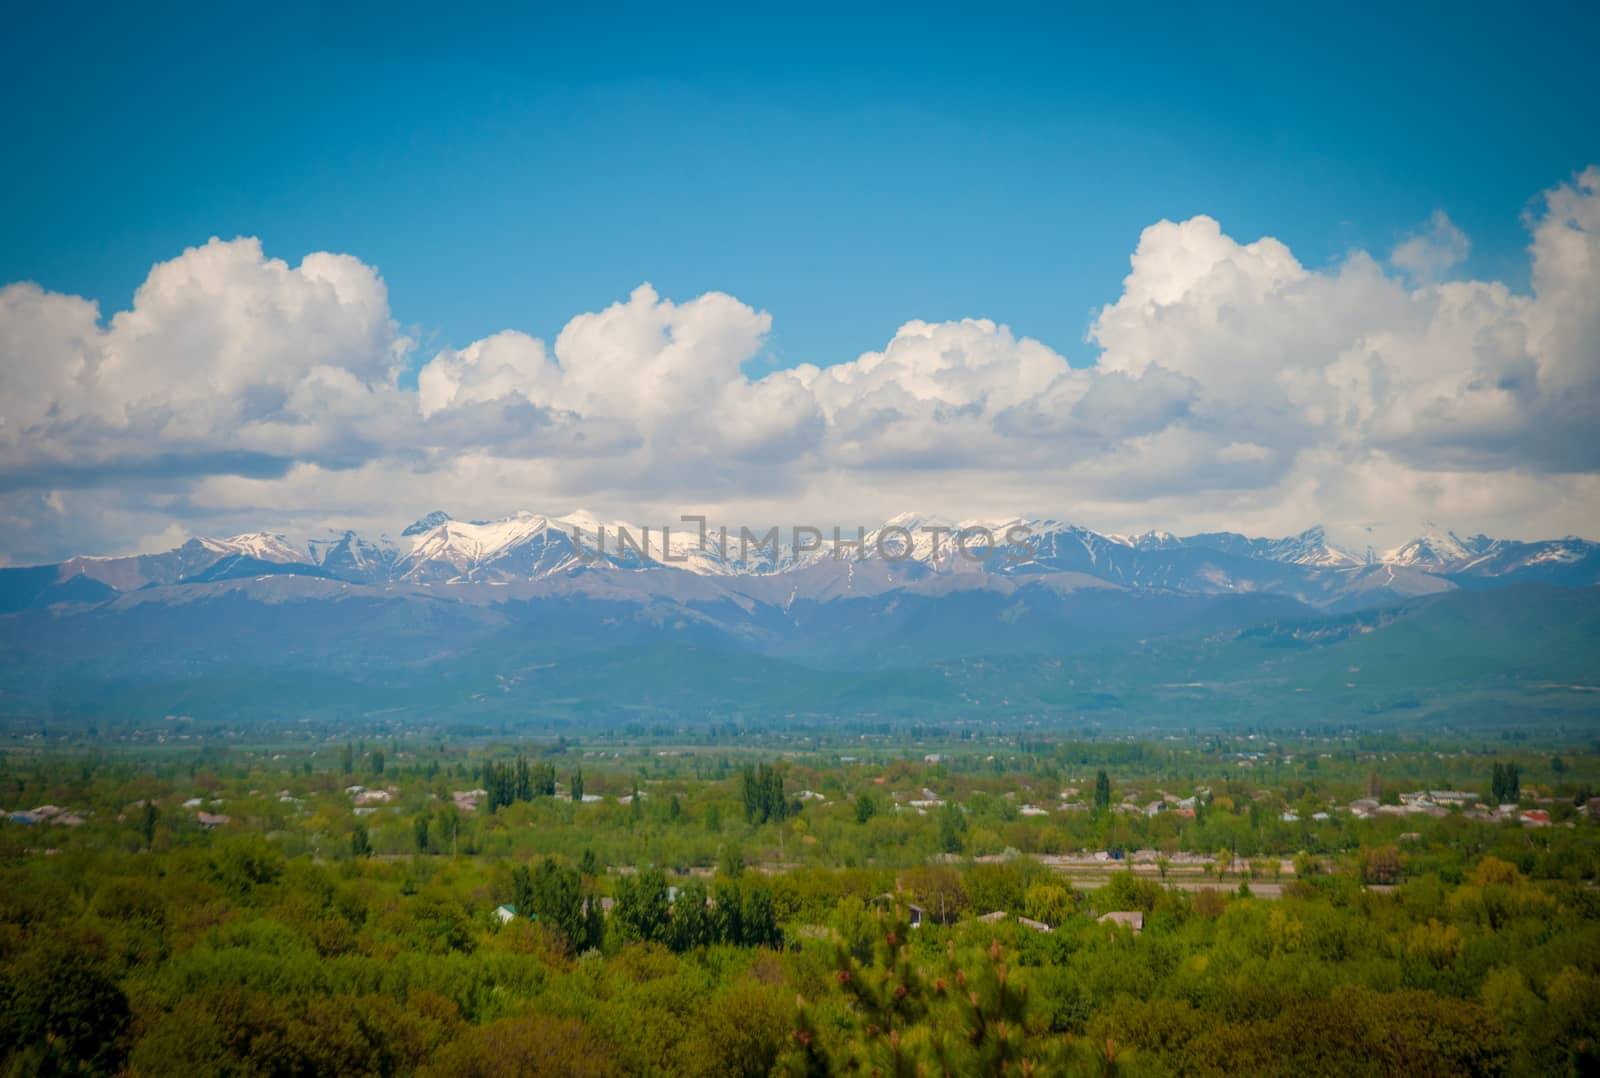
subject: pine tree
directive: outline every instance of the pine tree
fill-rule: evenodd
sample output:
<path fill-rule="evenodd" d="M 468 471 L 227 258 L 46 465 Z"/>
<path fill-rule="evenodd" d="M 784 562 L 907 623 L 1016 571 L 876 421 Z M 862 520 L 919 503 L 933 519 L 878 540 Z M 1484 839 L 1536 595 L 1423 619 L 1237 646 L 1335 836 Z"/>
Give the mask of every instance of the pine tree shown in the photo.
<path fill-rule="evenodd" d="M 571 799 L 575 802 L 582 802 L 584 795 L 584 780 L 581 768 L 577 768 L 572 772 L 570 783 L 571 791 Z"/>
<path fill-rule="evenodd" d="M 774 1072 L 795 1075 L 858 1073 L 890 1075 L 955 1074 L 1044 1074 L 1064 1069 L 1065 1042 L 1046 1042 L 1041 1049 L 1045 1058 L 1024 1056 L 1030 999 L 1025 986 L 1013 979 L 998 942 L 992 942 L 986 951 L 957 954 L 954 941 L 947 944 L 943 962 L 927 970 L 908 945 L 910 933 L 902 910 L 877 911 L 872 954 L 863 962 L 841 940 L 836 946 L 834 985 L 845 1006 L 818 1009 L 830 1018 L 819 1022 L 812 1005 L 799 999 L 794 1037 L 797 1047 Z"/>

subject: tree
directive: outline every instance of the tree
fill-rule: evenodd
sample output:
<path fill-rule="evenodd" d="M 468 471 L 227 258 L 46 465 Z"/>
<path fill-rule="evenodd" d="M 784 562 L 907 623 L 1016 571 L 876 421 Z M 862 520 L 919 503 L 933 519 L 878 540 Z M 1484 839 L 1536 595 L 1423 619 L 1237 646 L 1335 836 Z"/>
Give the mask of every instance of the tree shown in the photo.
<path fill-rule="evenodd" d="M 518 902 L 518 912 L 535 917 L 542 923 L 559 932 L 566 940 L 570 950 L 580 952 L 599 943 L 599 939 L 590 939 L 581 876 L 577 869 L 564 867 L 547 856 L 527 877 L 525 902 Z"/>
<path fill-rule="evenodd" d="M 380 750 L 375 750 L 372 754 L 372 770 L 375 775 L 380 776 L 383 774 L 385 765 L 385 754 Z"/>
<path fill-rule="evenodd" d="M 1052 1036 L 1030 1038 L 1028 982 L 1013 977 L 998 942 L 992 942 L 985 957 L 968 966 L 960 960 L 971 955 L 949 947 L 940 965 L 928 970 L 908 943 L 912 935 L 899 910 L 889 915 L 877 914 L 871 957 L 864 960 L 841 942 L 836 949 L 836 972 L 827 980 L 836 986 L 837 999 L 824 1002 L 813 1014 L 812 1004 L 800 999 L 794 1039 L 798 1047 L 772 1073 L 794 1075 L 849 1073 L 892 1075 L 951 1074 L 1052 1074 L 1069 1072 L 1058 1054 L 1065 1045 Z"/>
<path fill-rule="evenodd" d="M 1070 885 L 1061 885 L 1040 883 L 1028 888 L 1025 895 L 1024 906 L 1027 916 L 1054 927 L 1058 927 L 1075 908 L 1075 899 Z"/>
<path fill-rule="evenodd" d="M 132 1021 L 129 999 L 115 981 L 79 951 L 51 943 L 44 951 L 28 955 L 15 969 L 0 1020 L 0 1051 L 13 1046 L 32 1046 L 32 1058 L 7 1061 L 23 1065 L 12 1073 L 52 1074 L 95 1073 L 119 1073 L 126 1050 L 122 1035 Z"/>
<path fill-rule="evenodd" d="M 857 795 L 855 799 L 855 817 L 858 824 L 864 824 L 877 815 L 879 811 L 879 806 L 876 798 L 868 791 Z"/>
<path fill-rule="evenodd" d="M 579 863 L 579 871 L 584 876 L 592 877 L 600 875 L 600 868 L 596 856 L 591 848 L 586 847 L 581 855 Z"/>
<path fill-rule="evenodd" d="M 776 913 L 771 893 L 764 885 L 749 889 L 745 894 L 742 910 L 743 934 L 742 942 L 750 946 L 761 946 L 778 947 L 782 941 L 782 935 L 777 925 Z"/>
<path fill-rule="evenodd" d="M 531 870 L 525 865 L 515 865 L 512 870 L 512 907 L 521 916 L 528 916 L 532 911 L 534 902 Z"/>
<path fill-rule="evenodd" d="M 963 846 L 963 838 L 967 829 L 967 821 L 961 808 L 953 803 L 947 803 L 939 811 L 939 834 L 941 850 L 948 853 L 959 853 Z"/>
<path fill-rule="evenodd" d="M 624 939 L 630 942 L 665 942 L 670 924 L 670 906 L 667 886 L 664 875 L 659 869 L 650 868 L 631 876 L 624 875 L 618 882 L 613 907 L 613 918 Z"/>
<path fill-rule="evenodd" d="M 372 852 L 368 827 L 363 823 L 357 821 L 351 836 L 351 845 L 352 855 L 358 858 L 371 856 Z"/>
<path fill-rule="evenodd" d="M 570 779 L 570 792 L 572 801 L 581 802 L 584 797 L 584 778 L 581 768 L 575 768 Z"/>
<path fill-rule="evenodd" d="M 353 744 L 348 743 L 342 748 L 340 756 L 340 764 L 341 772 L 345 775 L 351 775 L 354 770 L 355 753 Z"/>
<path fill-rule="evenodd" d="M 672 906 L 670 940 L 671 949 L 680 953 L 715 943 L 717 926 L 708 904 L 709 898 L 705 884 L 697 878 L 684 884 Z"/>
<path fill-rule="evenodd" d="M 743 900 L 739 888 L 731 883 L 718 883 L 715 889 L 712 916 L 714 935 L 719 942 L 737 945 L 743 943 L 744 927 L 742 904 Z"/>
<path fill-rule="evenodd" d="M 1099 769 L 1096 776 L 1094 799 L 1094 808 L 1103 810 L 1111 805 L 1111 786 L 1108 774 L 1104 769 Z"/>
<path fill-rule="evenodd" d="M 621 1069 L 613 1055 L 614 1047 L 578 1020 L 535 1013 L 470 1027 L 442 1047 L 420 1073 L 428 1078 L 600 1078 L 619 1073 Z"/>
<path fill-rule="evenodd" d="M 1399 882 L 1402 871 L 1402 864 L 1399 850 L 1393 844 L 1375 849 L 1362 849 L 1359 853 L 1359 862 L 1362 882 L 1384 885 L 1391 885 Z"/>
<path fill-rule="evenodd" d="M 142 809 L 140 832 L 144 839 L 147 850 L 152 847 L 159 815 L 159 811 L 153 800 L 146 799 Z"/>
<path fill-rule="evenodd" d="M 722 875 L 730 879 L 737 879 L 743 875 L 745 868 L 745 862 L 741 851 L 737 845 L 729 843 L 722 846 L 719 851 L 719 870 Z"/>
<path fill-rule="evenodd" d="M 1491 782 L 1492 796 L 1497 804 L 1515 804 L 1520 796 L 1520 769 L 1516 763 L 1497 763 L 1493 765 Z"/>
<path fill-rule="evenodd" d="M 942 865 L 924 865 L 906 871 L 899 876 L 900 887 L 918 904 L 928 912 L 929 917 L 941 923 L 953 923 L 970 902 L 964 887 L 963 873 L 951 867 Z"/>
<path fill-rule="evenodd" d="M 427 853 L 429 849 L 429 836 L 430 824 L 429 817 L 425 814 L 420 814 L 414 821 L 414 837 L 416 846 L 419 853 Z"/>

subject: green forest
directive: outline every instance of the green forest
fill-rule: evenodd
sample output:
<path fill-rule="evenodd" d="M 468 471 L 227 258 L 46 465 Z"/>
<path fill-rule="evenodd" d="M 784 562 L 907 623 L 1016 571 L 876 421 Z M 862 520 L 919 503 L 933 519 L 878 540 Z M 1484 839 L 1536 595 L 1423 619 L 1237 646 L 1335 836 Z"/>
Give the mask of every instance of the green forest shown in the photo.
<path fill-rule="evenodd" d="M 1596 746 L 1424 741 L 1374 735 L 1045 741 L 961 732 L 942 740 L 823 738 L 803 748 L 752 739 L 472 742 L 326 739 L 316 747 L 219 742 L 114 750 L 19 737 L 0 757 L 0 1073 L 126 1075 L 741 1075 L 1584 1074 L 1600 1069 L 1600 836 Z"/>

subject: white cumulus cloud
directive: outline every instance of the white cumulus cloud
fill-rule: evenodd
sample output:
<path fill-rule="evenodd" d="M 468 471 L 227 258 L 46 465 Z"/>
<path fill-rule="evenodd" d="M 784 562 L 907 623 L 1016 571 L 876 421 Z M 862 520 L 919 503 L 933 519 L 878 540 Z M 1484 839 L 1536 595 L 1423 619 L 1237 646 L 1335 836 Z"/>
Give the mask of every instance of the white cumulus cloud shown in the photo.
<path fill-rule="evenodd" d="M 646 284 L 601 310 L 575 315 L 551 343 L 512 329 L 425 356 L 396 325 L 379 272 L 350 255 L 311 254 L 295 266 L 266 256 L 257 240 L 211 241 L 154 267 L 129 308 L 104 321 L 94 302 L 20 283 L 0 289 L 0 517 L 11 529 L 6 557 L 67 554 L 66 543 L 118 550 L 182 532 L 264 524 L 403 523 L 406 515 L 439 505 L 472 515 L 583 504 L 625 515 L 712 509 L 754 517 L 855 514 L 867 522 L 909 504 L 942 514 L 1043 511 L 1117 529 L 1238 527 L 1287 532 L 1320 520 L 1347 534 L 1371 527 L 1401 535 L 1422 518 L 1511 533 L 1600 531 L 1600 441 L 1592 432 L 1600 397 L 1600 167 L 1549 190 L 1529 218 L 1532 289 L 1524 294 L 1500 282 L 1448 279 L 1471 245 L 1443 212 L 1381 260 L 1358 250 L 1327 269 L 1309 269 L 1273 237 L 1241 243 L 1210 217 L 1152 224 L 1137 240 L 1119 295 L 1095 314 L 1086 332 L 1097 361 L 1075 367 L 1053 348 L 984 318 L 903 324 L 881 348 L 829 366 L 804 365 L 752 378 L 743 373 L 763 352 L 773 318 L 722 292 L 674 302 Z M 415 389 L 400 375 L 418 364 Z"/>

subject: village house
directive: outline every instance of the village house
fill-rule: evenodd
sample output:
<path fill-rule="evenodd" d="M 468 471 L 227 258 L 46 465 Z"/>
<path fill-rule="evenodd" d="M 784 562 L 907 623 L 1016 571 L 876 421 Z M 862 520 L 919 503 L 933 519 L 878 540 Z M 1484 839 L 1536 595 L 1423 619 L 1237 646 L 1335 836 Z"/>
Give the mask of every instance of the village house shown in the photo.
<path fill-rule="evenodd" d="M 1144 915 L 1143 911 L 1117 911 L 1107 913 L 1097 918 L 1098 923 L 1129 927 L 1136 935 L 1143 931 Z"/>

